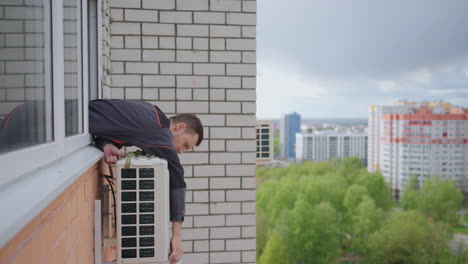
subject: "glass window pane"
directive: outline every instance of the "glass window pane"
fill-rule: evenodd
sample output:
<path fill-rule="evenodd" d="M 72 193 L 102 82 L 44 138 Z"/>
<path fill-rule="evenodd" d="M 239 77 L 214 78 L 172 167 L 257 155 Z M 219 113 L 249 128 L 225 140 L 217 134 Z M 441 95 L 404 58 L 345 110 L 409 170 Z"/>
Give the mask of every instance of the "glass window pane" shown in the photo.
<path fill-rule="evenodd" d="M 49 1 L 39 0 L 17 1 L 15 5 L 13 0 L 5 4 L 0 3 L 0 9 L 3 13 L 0 19 L 0 153 L 31 146 L 53 140 L 52 127 L 52 96 L 50 79 L 51 75 L 51 65 L 50 61 L 51 53 L 50 35 L 51 31 Z"/>
<path fill-rule="evenodd" d="M 82 73 L 81 69 L 82 65 L 81 52 L 82 45 L 81 38 L 81 0 L 64 0 L 64 26 L 64 71 L 65 101 L 65 127 L 66 136 L 68 136 L 83 133 L 82 87 Z"/>

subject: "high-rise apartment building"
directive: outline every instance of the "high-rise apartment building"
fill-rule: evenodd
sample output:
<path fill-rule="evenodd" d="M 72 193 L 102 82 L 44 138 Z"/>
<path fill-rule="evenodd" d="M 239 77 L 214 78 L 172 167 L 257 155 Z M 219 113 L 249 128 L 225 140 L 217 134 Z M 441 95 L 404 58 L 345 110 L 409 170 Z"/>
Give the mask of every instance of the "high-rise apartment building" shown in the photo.
<path fill-rule="evenodd" d="M 270 120 L 257 120 L 256 132 L 257 136 L 257 152 L 256 156 L 258 161 L 269 161 L 273 159 L 274 152 L 273 151 L 273 122 Z"/>
<path fill-rule="evenodd" d="M 287 114 L 282 117 L 280 124 L 280 147 L 281 157 L 285 159 L 295 159 L 296 133 L 300 133 L 301 120 L 301 116 L 297 113 L 293 113 Z"/>
<path fill-rule="evenodd" d="M 341 158 L 354 156 L 360 158 L 364 165 L 367 161 L 367 134 L 333 133 L 307 134 L 300 134 L 296 134 L 296 159 L 300 161 L 306 160 L 319 161 L 326 161 L 331 160 L 334 158 Z"/>
<path fill-rule="evenodd" d="M 368 171 L 381 171 L 385 179 L 390 185 L 398 199 L 411 175 L 417 175 L 421 186 L 427 177 L 434 175 L 438 175 L 445 178 L 453 179 L 463 191 L 468 191 L 468 109 L 454 106 L 446 102 L 417 102 L 399 101 L 393 105 L 383 106 L 371 106 L 369 114 L 369 143 L 368 150 L 369 156 Z"/>

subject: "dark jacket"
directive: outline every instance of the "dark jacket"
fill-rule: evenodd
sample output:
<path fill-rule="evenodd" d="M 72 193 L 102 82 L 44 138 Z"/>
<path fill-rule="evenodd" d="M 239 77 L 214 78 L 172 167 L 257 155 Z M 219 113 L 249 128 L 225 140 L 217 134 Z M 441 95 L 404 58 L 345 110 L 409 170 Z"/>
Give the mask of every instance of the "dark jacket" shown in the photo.
<path fill-rule="evenodd" d="M 186 184 L 184 180 L 184 171 L 179 159 L 177 152 L 172 143 L 172 137 L 169 129 L 170 121 L 158 107 L 152 104 L 142 101 L 108 100 L 94 100 L 89 102 L 89 132 L 95 136 L 95 146 L 102 150 L 104 145 L 111 143 L 118 147 L 127 146 L 136 146 L 143 150 L 145 153 L 154 155 L 167 160 L 170 177 L 170 199 L 171 221 L 183 221 L 183 217 L 185 212 L 185 198 Z"/>

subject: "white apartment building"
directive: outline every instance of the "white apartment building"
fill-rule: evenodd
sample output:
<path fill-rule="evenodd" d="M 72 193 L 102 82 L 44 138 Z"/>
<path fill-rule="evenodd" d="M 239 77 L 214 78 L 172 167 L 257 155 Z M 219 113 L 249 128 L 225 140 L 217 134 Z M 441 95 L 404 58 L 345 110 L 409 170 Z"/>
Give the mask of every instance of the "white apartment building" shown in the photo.
<path fill-rule="evenodd" d="M 468 109 L 453 106 L 445 102 L 416 102 L 400 101 L 390 106 L 371 106 L 369 117 L 369 156 L 368 171 L 381 171 L 385 179 L 394 192 L 395 198 L 399 197 L 411 175 L 418 175 L 421 186 L 427 177 L 436 175 L 455 180 L 459 188 L 464 191 L 468 191 Z"/>
<path fill-rule="evenodd" d="M 272 161 L 274 153 L 273 148 L 273 124 L 272 120 L 257 120 L 256 132 L 257 134 L 257 161 Z"/>
<path fill-rule="evenodd" d="M 354 156 L 360 158 L 365 165 L 367 158 L 367 136 L 366 134 L 334 133 L 308 134 L 296 133 L 296 159 L 300 161 L 306 160 L 319 161 L 326 161 L 331 160 L 334 158 L 341 158 Z"/>

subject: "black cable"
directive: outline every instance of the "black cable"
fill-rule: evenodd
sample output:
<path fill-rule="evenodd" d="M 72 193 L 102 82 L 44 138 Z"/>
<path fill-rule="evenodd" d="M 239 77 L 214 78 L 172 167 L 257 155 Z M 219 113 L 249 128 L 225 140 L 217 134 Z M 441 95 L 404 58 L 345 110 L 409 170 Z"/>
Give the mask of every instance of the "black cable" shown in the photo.
<path fill-rule="evenodd" d="M 104 176 L 108 182 L 112 192 L 113 200 L 113 208 L 115 220 L 114 221 L 114 228 L 115 232 L 117 231 L 116 220 L 117 222 L 116 205 L 116 199 L 115 194 L 112 183 L 110 180 L 110 178 L 114 179 L 113 174 L 113 172 L 111 167 L 109 164 L 109 170 L 111 175 L 104 175 Z"/>

